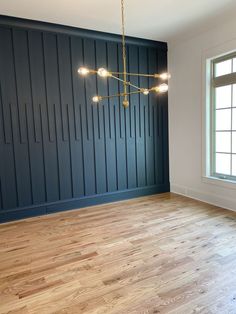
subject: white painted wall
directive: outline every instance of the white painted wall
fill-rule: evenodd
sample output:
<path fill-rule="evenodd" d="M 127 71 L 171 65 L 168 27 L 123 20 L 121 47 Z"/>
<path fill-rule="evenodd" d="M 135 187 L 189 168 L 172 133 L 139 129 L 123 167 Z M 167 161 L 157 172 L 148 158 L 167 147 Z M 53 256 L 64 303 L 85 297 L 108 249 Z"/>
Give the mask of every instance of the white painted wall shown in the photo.
<path fill-rule="evenodd" d="M 202 141 L 202 123 L 204 122 L 202 118 L 203 98 L 203 81 L 204 75 L 202 67 L 205 57 L 209 52 L 218 54 L 229 50 L 236 49 L 236 17 L 223 23 L 218 23 L 218 26 L 209 30 L 190 39 L 169 44 L 169 70 L 172 76 L 170 81 L 169 100 L 169 121 L 170 153 L 170 171 L 171 191 L 182 194 L 230 209 L 236 210 L 236 184 L 231 184 L 223 186 L 217 183 L 205 182 L 202 176 L 202 152 L 203 148 Z"/>

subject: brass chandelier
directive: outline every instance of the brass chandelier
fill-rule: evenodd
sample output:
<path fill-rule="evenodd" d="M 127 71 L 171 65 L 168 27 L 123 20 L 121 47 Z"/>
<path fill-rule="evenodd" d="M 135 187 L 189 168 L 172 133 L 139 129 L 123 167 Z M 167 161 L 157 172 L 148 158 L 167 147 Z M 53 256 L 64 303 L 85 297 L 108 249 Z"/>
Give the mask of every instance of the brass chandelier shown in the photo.
<path fill-rule="evenodd" d="M 168 91 L 168 85 L 165 83 L 160 84 L 160 85 L 149 88 L 145 88 L 137 86 L 131 83 L 128 79 L 130 76 L 149 77 L 160 79 L 166 81 L 170 78 L 170 74 L 166 73 L 158 74 L 157 73 L 153 74 L 149 74 L 131 73 L 127 72 L 126 52 L 125 33 L 124 10 L 124 0 L 121 0 L 121 7 L 122 29 L 122 46 L 123 68 L 123 72 L 115 72 L 109 71 L 104 68 L 100 68 L 97 70 L 93 70 L 85 67 L 81 67 L 78 69 L 78 73 L 83 76 L 90 74 L 95 74 L 103 78 L 112 78 L 119 81 L 123 83 L 123 92 L 114 95 L 110 95 L 104 96 L 97 95 L 92 98 L 93 102 L 97 103 L 103 100 L 103 99 L 107 99 L 117 97 L 123 97 L 123 105 L 126 109 L 129 105 L 128 96 L 134 94 L 142 94 L 147 95 L 151 92 L 164 93 Z M 128 86 L 134 89 L 132 91 L 128 92 Z"/>

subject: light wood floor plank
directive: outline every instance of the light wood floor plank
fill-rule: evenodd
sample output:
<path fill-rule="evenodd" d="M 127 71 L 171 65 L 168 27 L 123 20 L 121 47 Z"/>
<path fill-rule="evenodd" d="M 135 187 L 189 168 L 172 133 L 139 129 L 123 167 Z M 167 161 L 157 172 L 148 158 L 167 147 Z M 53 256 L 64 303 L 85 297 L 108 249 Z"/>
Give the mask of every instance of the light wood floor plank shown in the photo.
<path fill-rule="evenodd" d="M 130 200 L 23 220 L 0 225 L 0 313 L 61 314 L 96 314 L 104 313 L 119 314 L 171 313 L 176 314 L 223 314 L 236 314 L 236 213 L 174 194 L 167 193 L 160 195 L 155 195 Z"/>

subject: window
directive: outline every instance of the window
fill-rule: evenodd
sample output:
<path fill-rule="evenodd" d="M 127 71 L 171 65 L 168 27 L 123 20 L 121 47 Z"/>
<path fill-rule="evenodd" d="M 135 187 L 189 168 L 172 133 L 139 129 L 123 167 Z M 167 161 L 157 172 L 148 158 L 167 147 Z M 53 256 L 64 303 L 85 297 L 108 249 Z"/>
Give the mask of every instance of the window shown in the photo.
<path fill-rule="evenodd" d="M 211 134 L 210 138 L 211 150 L 211 159 L 210 164 L 211 176 L 222 179 L 232 180 L 236 180 L 236 53 L 235 53 L 211 61 Z"/>

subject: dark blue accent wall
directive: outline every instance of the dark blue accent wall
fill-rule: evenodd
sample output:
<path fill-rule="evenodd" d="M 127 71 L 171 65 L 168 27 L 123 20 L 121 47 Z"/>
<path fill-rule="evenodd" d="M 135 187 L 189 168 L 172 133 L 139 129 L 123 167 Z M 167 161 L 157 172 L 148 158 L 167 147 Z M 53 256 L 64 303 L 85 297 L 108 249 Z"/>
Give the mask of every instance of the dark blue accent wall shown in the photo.
<path fill-rule="evenodd" d="M 0 16 L 0 222 L 68 209 L 144 195 L 169 191 L 168 154 L 168 104 L 167 95 L 134 95 L 130 97 L 130 107 L 125 110 L 122 106 L 122 100 L 114 98 L 95 105 L 91 102 L 91 97 L 96 94 L 106 95 L 119 92 L 122 87 L 117 81 L 98 79 L 95 75 L 84 79 L 78 76 L 77 69 L 83 65 L 93 68 L 104 67 L 112 71 L 122 71 L 121 45 L 119 36 L 51 24 Z M 127 38 L 127 48 L 128 68 L 130 72 L 151 73 L 167 71 L 167 47 L 166 43 L 131 38 Z M 131 77 L 131 83 L 147 87 L 159 83 L 152 79 Z"/>

